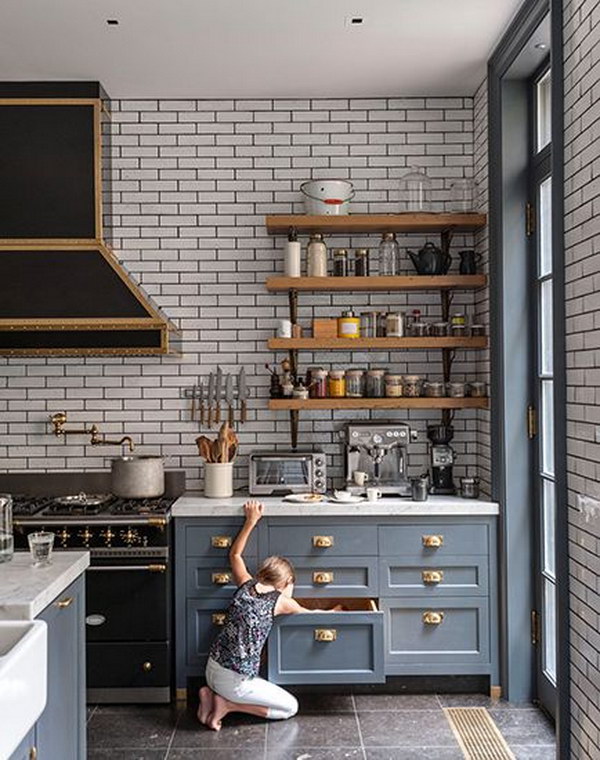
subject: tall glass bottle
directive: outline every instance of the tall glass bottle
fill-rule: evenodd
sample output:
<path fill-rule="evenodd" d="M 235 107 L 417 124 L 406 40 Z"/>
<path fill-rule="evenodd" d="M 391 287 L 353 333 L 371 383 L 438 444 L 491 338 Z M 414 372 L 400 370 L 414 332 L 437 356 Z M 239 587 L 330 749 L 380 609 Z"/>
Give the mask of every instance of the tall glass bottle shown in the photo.
<path fill-rule="evenodd" d="M 405 175 L 401 179 L 401 187 L 403 191 L 403 196 L 405 200 L 405 211 L 414 213 L 431 211 L 430 203 L 431 201 L 431 181 L 424 172 L 414 165 L 410 172 Z"/>
<path fill-rule="evenodd" d="M 379 248 L 379 275 L 390 276 L 399 274 L 399 247 L 395 233 L 391 232 L 383 233 Z"/>

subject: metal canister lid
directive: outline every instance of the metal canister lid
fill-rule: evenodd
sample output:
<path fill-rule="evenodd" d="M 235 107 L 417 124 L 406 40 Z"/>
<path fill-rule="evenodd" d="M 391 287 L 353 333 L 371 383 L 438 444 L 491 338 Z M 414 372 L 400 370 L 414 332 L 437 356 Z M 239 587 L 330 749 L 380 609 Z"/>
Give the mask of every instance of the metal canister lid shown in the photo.
<path fill-rule="evenodd" d="M 329 371 L 329 375 L 331 379 L 338 380 L 344 378 L 345 374 L 345 370 L 333 370 L 333 369 Z"/>
<path fill-rule="evenodd" d="M 369 369 L 367 373 L 369 376 L 376 377 L 384 376 L 386 373 L 386 369 L 380 368 L 372 368 L 374 369 Z"/>
<path fill-rule="evenodd" d="M 355 318 L 355 314 L 353 310 L 351 308 L 345 311 L 342 311 L 342 317 L 345 318 Z"/>
<path fill-rule="evenodd" d="M 392 232 L 384 232 L 382 236 L 382 239 L 386 241 L 395 241 L 396 239 L 396 233 Z"/>
<path fill-rule="evenodd" d="M 333 250 L 333 253 L 334 257 L 347 257 L 347 249 L 343 248 L 338 248 Z"/>
<path fill-rule="evenodd" d="M 368 256 L 369 252 L 369 250 L 365 248 L 355 249 L 355 257 L 364 257 Z"/>

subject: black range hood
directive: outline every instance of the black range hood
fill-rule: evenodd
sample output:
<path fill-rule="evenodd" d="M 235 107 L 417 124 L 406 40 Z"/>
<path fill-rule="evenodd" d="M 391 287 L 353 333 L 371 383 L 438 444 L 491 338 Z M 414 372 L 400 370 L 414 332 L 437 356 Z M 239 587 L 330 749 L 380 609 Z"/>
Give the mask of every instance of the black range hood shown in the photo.
<path fill-rule="evenodd" d="M 98 83 L 49 83 L 16 82 L 0 84 L 0 355 L 150 355 L 176 352 L 180 337 L 176 327 L 167 319 L 125 269 L 104 240 L 102 226 L 102 175 L 109 176 L 107 162 L 102 156 L 102 125 L 109 114 L 107 95 Z"/>

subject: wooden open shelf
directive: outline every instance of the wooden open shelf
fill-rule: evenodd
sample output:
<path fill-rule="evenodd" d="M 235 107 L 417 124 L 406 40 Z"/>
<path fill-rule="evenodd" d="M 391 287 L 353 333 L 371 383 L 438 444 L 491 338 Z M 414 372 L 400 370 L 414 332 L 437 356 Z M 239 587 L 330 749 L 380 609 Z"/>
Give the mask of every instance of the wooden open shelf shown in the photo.
<path fill-rule="evenodd" d="M 400 214 L 356 214 L 339 216 L 315 215 L 267 215 L 266 220 L 267 231 L 271 234 L 287 234 L 290 228 L 294 228 L 299 233 L 308 233 L 319 232 L 327 234 L 381 233 L 386 232 L 414 233 L 423 232 L 470 232 L 483 228 L 487 222 L 486 214 L 471 213 L 463 214 L 441 213 L 402 213 Z"/>
<path fill-rule="evenodd" d="M 350 339 L 338 338 L 319 338 L 308 337 L 304 338 L 269 338 L 267 347 L 272 350 L 308 350 L 331 349 L 347 349 L 359 351 L 373 349 L 387 350 L 400 349 L 482 349 L 487 347 L 488 341 L 487 337 L 402 337 L 398 338 L 388 337 Z"/>
<path fill-rule="evenodd" d="M 292 290 L 300 291 L 351 292 L 362 291 L 366 292 L 381 291 L 414 291 L 460 289 L 475 289 L 486 286 L 487 276 L 479 273 L 474 275 L 442 275 L 436 276 L 418 275 L 378 276 L 357 277 L 353 276 L 341 277 L 296 277 L 274 276 L 267 278 L 266 285 L 267 290 L 271 292 L 280 292 Z"/>
<path fill-rule="evenodd" d="M 459 409 L 466 408 L 483 409 L 488 408 L 488 398 L 476 397 L 454 398 L 403 397 L 399 398 L 333 398 L 300 400 L 302 399 L 269 399 L 269 410 L 324 410 L 347 409 Z"/>

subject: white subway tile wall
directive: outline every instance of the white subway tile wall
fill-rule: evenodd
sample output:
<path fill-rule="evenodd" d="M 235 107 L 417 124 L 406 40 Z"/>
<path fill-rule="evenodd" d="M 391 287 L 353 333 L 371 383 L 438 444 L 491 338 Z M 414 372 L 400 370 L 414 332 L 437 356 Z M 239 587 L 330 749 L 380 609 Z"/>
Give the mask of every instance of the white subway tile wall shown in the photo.
<path fill-rule="evenodd" d="M 579 759 L 600 757 L 600 532 L 600 523 L 597 516 L 588 517 L 577 509 L 577 494 L 600 499 L 600 353 L 598 340 L 600 321 L 600 177 L 598 169 L 600 150 L 600 92 L 598 85 L 600 70 L 600 0 L 582 3 L 575 0 L 566 0 L 564 4 L 565 168 L 565 234 L 567 337 L 567 446 L 570 572 L 572 757 Z"/>
<path fill-rule="evenodd" d="M 198 422 L 190 420 L 190 403 L 182 394 L 199 378 L 221 366 L 224 372 L 236 372 L 245 365 L 252 391 L 248 423 L 240 428 L 242 456 L 236 468 L 236 486 L 246 484 L 248 452 L 256 448 L 289 446 L 289 415 L 267 410 L 268 376 L 265 366 L 285 358 L 266 349 L 266 341 L 274 332 L 276 319 L 288 316 L 287 297 L 265 291 L 265 278 L 283 270 L 283 238 L 266 234 L 264 214 L 303 212 L 300 183 L 311 178 L 350 178 L 356 189 L 355 212 L 396 212 L 402 209 L 401 177 L 415 164 L 425 170 L 433 182 L 432 199 L 435 210 L 448 210 L 452 180 L 474 175 L 485 181 L 485 98 L 479 90 L 475 115 L 472 97 L 308 100 L 129 100 L 112 102 L 113 116 L 106 142 L 112 158 L 104 200 L 106 236 L 130 272 L 184 332 L 183 355 L 158 358 L 41 358 L 1 360 L 0 379 L 0 467 L 4 470 L 102 469 L 118 449 L 89 447 L 84 436 L 60 441 L 51 436 L 47 415 L 65 409 L 71 423 L 95 423 L 109 435 L 131 434 L 142 451 L 169 455 L 168 466 L 185 468 L 190 488 L 201 488 L 201 469 L 194 440 L 201 431 Z M 421 308 L 429 318 L 440 314 L 440 294 L 308 294 L 300 294 L 300 322 L 308 328 L 314 316 L 334 316 L 351 304 L 356 310 Z M 300 354 L 301 366 L 381 366 L 441 378 L 441 352 L 345 352 Z M 489 438 L 486 415 L 461 410 L 455 415 L 457 475 L 477 473 L 479 457 L 485 482 L 489 481 Z M 300 415 L 300 444 L 321 446 L 327 451 L 332 475 L 342 476 L 342 450 L 338 432 L 348 420 L 369 419 L 368 412 L 323 412 Z M 412 421 L 421 438 L 411 449 L 410 474 L 418 474 L 427 465 L 426 422 L 440 420 L 439 412 L 373 414 L 374 417 Z M 455 375 L 466 380 L 487 372 L 486 352 L 457 352 Z M 452 310 L 487 320 L 487 298 L 467 292 L 456 292 Z M 328 246 L 369 247 L 376 267 L 377 236 L 327 237 Z M 401 239 L 406 272 L 413 270 L 405 248 L 419 248 L 427 238 L 418 234 Z M 473 236 L 454 237 L 452 271 L 458 270 L 457 250 L 473 246 Z M 477 205 L 484 209 L 487 195 L 482 193 Z M 485 239 L 477 242 L 485 253 Z"/>

